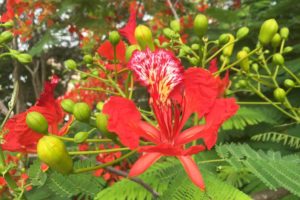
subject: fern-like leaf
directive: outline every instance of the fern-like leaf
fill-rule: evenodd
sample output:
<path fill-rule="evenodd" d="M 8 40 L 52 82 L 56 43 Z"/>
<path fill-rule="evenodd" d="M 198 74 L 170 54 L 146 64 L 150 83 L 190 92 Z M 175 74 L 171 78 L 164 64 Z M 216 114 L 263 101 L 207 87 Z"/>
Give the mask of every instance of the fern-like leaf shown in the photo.
<path fill-rule="evenodd" d="M 272 142 L 281 143 L 284 145 L 286 145 L 292 148 L 299 149 L 300 149 L 300 138 L 298 137 L 293 136 L 281 133 L 275 132 L 267 132 L 269 133 L 264 133 L 256 135 L 250 138 L 255 141 L 261 141 L 266 142 L 270 141 Z"/>
<path fill-rule="evenodd" d="M 292 193 L 300 197 L 300 182 L 297 180 L 300 180 L 299 156 L 296 155 L 292 156 L 283 156 L 278 152 L 274 152 L 270 151 L 266 153 L 262 151 L 256 151 L 252 149 L 249 145 L 245 144 L 229 144 L 219 146 L 218 145 L 216 149 L 220 157 L 224 158 L 229 163 L 236 168 L 245 167 L 247 168 L 268 187 L 275 190 L 280 187 L 282 187 L 286 189 Z M 294 160 L 295 157 L 298 157 L 298 159 Z M 234 164 L 239 163 L 236 165 Z"/>
<path fill-rule="evenodd" d="M 224 123 L 222 127 L 223 130 L 230 130 L 235 129 L 240 130 L 244 130 L 246 126 L 251 125 L 255 125 L 263 122 L 265 123 L 274 124 L 279 118 L 275 119 L 274 116 L 281 116 L 279 115 L 274 115 L 277 111 L 275 110 L 271 107 L 266 107 L 262 106 L 258 108 L 254 107 L 250 107 L 242 106 L 235 115 Z"/>
<path fill-rule="evenodd" d="M 40 166 L 41 166 L 40 162 L 37 160 L 35 160 L 30 166 L 28 170 L 28 175 L 30 179 L 32 185 L 35 186 L 43 186 L 45 183 L 47 179 L 47 174 L 42 171 Z"/>

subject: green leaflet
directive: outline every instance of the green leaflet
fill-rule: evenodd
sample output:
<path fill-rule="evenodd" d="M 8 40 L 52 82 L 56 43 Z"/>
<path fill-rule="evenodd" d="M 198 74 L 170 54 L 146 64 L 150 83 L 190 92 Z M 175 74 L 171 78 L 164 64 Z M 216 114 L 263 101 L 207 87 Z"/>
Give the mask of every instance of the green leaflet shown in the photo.
<path fill-rule="evenodd" d="M 252 149 L 249 145 L 245 144 L 229 144 L 225 145 L 222 145 L 215 147 L 220 157 L 224 158 L 228 163 L 237 168 L 246 167 L 258 178 L 267 186 L 271 189 L 275 190 L 280 187 L 282 187 L 286 189 L 295 195 L 300 196 L 300 179 L 299 156 L 295 155 L 289 156 L 281 156 L 280 152 L 275 152 L 269 151 L 266 153 L 262 151 L 256 151 Z"/>

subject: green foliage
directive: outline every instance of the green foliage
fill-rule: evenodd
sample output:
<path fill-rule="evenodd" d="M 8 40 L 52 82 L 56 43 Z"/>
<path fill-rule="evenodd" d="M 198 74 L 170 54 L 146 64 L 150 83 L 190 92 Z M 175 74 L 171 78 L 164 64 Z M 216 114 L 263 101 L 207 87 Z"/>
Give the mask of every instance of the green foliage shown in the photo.
<path fill-rule="evenodd" d="M 43 186 L 47 179 L 47 175 L 41 170 L 41 165 L 39 161 L 37 160 L 35 160 L 28 170 L 28 175 L 33 186 Z"/>
<path fill-rule="evenodd" d="M 244 167 L 248 168 L 250 172 L 258 178 L 267 186 L 271 189 L 275 190 L 280 187 L 285 188 L 293 194 L 300 196 L 300 184 L 298 180 L 300 180 L 299 155 L 283 156 L 278 152 L 269 151 L 266 153 L 260 150 L 256 151 L 246 144 L 229 144 L 227 145 L 221 145 L 216 147 L 219 156 L 223 158 L 234 167 L 238 169 Z"/>
<path fill-rule="evenodd" d="M 213 175 L 207 170 L 203 169 L 201 170 L 205 180 L 206 188 L 205 192 L 202 191 L 191 182 L 178 160 L 170 159 L 164 162 L 155 164 L 144 174 L 140 176 L 141 179 L 152 187 L 156 191 L 160 194 L 159 199 L 166 200 L 164 199 L 173 200 L 191 200 L 206 199 L 223 200 L 224 198 L 229 200 L 234 199 L 246 200 L 250 199 L 247 195 L 230 185 L 223 182 Z M 125 179 L 98 193 L 96 199 L 118 200 L 127 199 L 153 199 L 152 195 L 141 186 L 129 180 Z"/>
<path fill-rule="evenodd" d="M 275 111 L 277 113 L 272 107 L 265 107 L 267 106 L 257 107 L 243 106 L 241 107 L 240 107 L 237 113 L 223 124 L 222 127 L 223 130 L 233 130 L 231 129 L 243 130 L 249 125 L 255 125 L 261 123 L 266 123 L 273 124 L 277 122 L 275 121 L 279 121 L 280 115 L 276 114 L 274 118 Z"/>
<path fill-rule="evenodd" d="M 293 148 L 298 149 L 300 148 L 300 138 L 298 137 L 293 136 L 281 133 L 275 132 L 266 132 L 268 133 L 264 133 L 256 135 L 250 138 L 255 141 L 260 141 L 267 142 L 269 141 L 283 144 Z"/>

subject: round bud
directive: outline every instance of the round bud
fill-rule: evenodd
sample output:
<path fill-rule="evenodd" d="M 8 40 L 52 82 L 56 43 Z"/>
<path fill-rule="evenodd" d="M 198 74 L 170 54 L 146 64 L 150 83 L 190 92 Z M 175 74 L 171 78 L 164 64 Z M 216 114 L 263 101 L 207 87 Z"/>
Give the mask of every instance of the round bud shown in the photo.
<path fill-rule="evenodd" d="M 230 37 L 229 39 L 229 34 L 223 33 L 225 34 L 221 34 L 219 37 L 218 41 L 220 45 L 223 45 L 225 44 L 229 41 Z"/>
<path fill-rule="evenodd" d="M 89 105 L 83 102 L 79 102 L 81 103 L 76 103 L 74 106 L 73 110 L 73 114 L 76 120 L 83 122 L 88 122 L 91 114 L 91 110 L 89 106 L 87 106 Z"/>
<path fill-rule="evenodd" d="M 0 36 L 0 44 L 9 42 L 10 41 L 13 39 L 13 35 L 12 32 L 9 31 L 5 31 L 1 33 Z"/>
<path fill-rule="evenodd" d="M 280 35 L 283 39 L 287 39 L 289 35 L 289 29 L 286 27 L 284 27 L 280 29 Z"/>
<path fill-rule="evenodd" d="M 135 38 L 137 41 L 142 50 L 146 49 L 146 47 L 153 51 L 155 49 L 154 46 L 152 35 L 152 33 L 150 29 L 146 26 L 144 25 L 140 25 L 136 27 L 135 32 Z"/>
<path fill-rule="evenodd" d="M 273 48 L 275 48 L 279 46 L 281 42 L 281 38 L 280 34 L 276 33 L 273 37 L 271 41 L 271 44 Z"/>
<path fill-rule="evenodd" d="M 276 88 L 273 93 L 276 100 L 280 102 L 284 102 L 286 95 L 286 93 L 284 89 L 280 88 Z"/>
<path fill-rule="evenodd" d="M 85 64 L 89 64 L 93 63 L 93 57 L 91 55 L 87 54 L 88 55 L 84 55 L 83 60 Z"/>
<path fill-rule="evenodd" d="M 105 137 L 110 138 L 108 139 L 116 140 L 116 135 L 110 132 L 109 131 L 107 127 L 108 125 L 108 116 L 103 113 L 99 113 L 96 117 L 96 126 Z"/>
<path fill-rule="evenodd" d="M 22 53 L 20 54 L 18 54 L 14 55 L 17 60 L 21 63 L 24 64 L 28 64 L 32 62 L 32 56 L 30 54 Z"/>
<path fill-rule="evenodd" d="M 109 40 L 112 45 L 115 46 L 120 42 L 120 36 L 118 32 L 119 31 L 113 31 L 109 33 Z"/>
<path fill-rule="evenodd" d="M 193 50 L 199 50 L 200 49 L 200 45 L 198 44 L 192 44 L 191 47 Z"/>
<path fill-rule="evenodd" d="M 39 141 L 37 145 L 37 152 L 39 159 L 45 163 L 51 168 L 63 174 L 68 174 L 72 172 L 73 168 L 73 162 L 67 151 L 64 143 L 59 139 L 53 136 L 43 136 Z"/>
<path fill-rule="evenodd" d="M 242 87 L 246 87 L 247 86 L 247 82 L 244 80 L 239 80 L 238 83 L 239 86 Z"/>
<path fill-rule="evenodd" d="M 248 53 L 251 51 L 249 47 L 245 46 L 241 49 L 244 51 Z"/>
<path fill-rule="evenodd" d="M 98 102 L 96 106 L 96 108 L 100 111 L 104 110 L 103 109 L 104 103 L 102 102 Z"/>
<path fill-rule="evenodd" d="M 283 51 L 284 54 L 289 53 L 293 51 L 293 47 L 289 46 L 288 46 L 284 48 Z"/>
<path fill-rule="evenodd" d="M 241 39 L 248 35 L 249 31 L 249 28 L 247 27 L 244 27 L 240 28 L 237 32 L 236 37 L 237 39 Z"/>
<path fill-rule="evenodd" d="M 69 59 L 65 61 L 64 64 L 67 69 L 73 70 L 77 68 L 77 64 L 73 59 Z"/>
<path fill-rule="evenodd" d="M 26 118 L 26 123 L 29 128 L 38 133 L 47 134 L 48 130 L 48 123 L 46 119 L 41 113 L 33 111 L 34 112 L 31 112 L 27 113 Z"/>
<path fill-rule="evenodd" d="M 284 86 L 287 88 L 293 88 L 295 86 L 295 82 L 294 81 L 290 79 L 286 79 L 285 81 L 284 79 Z"/>
<path fill-rule="evenodd" d="M 277 53 L 273 55 L 272 60 L 274 64 L 279 65 L 283 65 L 284 63 L 284 57 L 279 53 Z"/>
<path fill-rule="evenodd" d="M 139 46 L 137 45 L 131 45 L 127 47 L 126 50 L 126 61 L 129 61 L 132 55 L 132 54 L 135 50 L 139 50 Z"/>
<path fill-rule="evenodd" d="M 276 33 L 277 33 L 278 29 L 278 25 L 275 19 L 270 19 L 266 21 L 265 20 L 260 29 L 259 36 L 258 38 L 260 43 L 265 46 L 269 44 Z"/>
<path fill-rule="evenodd" d="M 65 99 L 63 100 L 62 100 L 60 104 L 61 104 L 61 106 L 65 112 L 69 113 L 73 113 L 73 109 L 75 104 L 71 99 Z"/>
<path fill-rule="evenodd" d="M 88 132 L 79 132 L 75 134 L 74 138 L 74 142 L 77 143 L 81 143 L 86 142 L 84 141 L 88 138 L 89 134 Z"/>
<path fill-rule="evenodd" d="M 239 51 L 237 54 L 237 59 L 242 61 L 239 62 L 239 64 L 243 70 L 243 71 L 248 72 L 250 67 L 249 64 L 248 54 L 247 52 L 242 50 L 243 51 Z"/>
<path fill-rule="evenodd" d="M 170 39 L 174 38 L 176 34 L 175 31 L 171 30 L 173 29 L 168 28 L 164 28 L 163 31 L 164 36 L 165 36 Z"/>
<path fill-rule="evenodd" d="M 180 21 L 178 20 L 173 20 L 170 22 L 170 26 L 173 31 L 178 32 L 180 31 Z"/>
<path fill-rule="evenodd" d="M 208 26 L 208 20 L 206 16 L 202 14 L 198 14 L 195 18 L 194 21 L 194 25 L 193 23 L 195 33 L 200 37 L 204 36 L 206 34 Z"/>
<path fill-rule="evenodd" d="M 99 71 L 97 70 L 93 70 L 92 73 L 92 75 L 97 76 L 99 75 Z"/>
<path fill-rule="evenodd" d="M 223 49 L 223 55 L 228 56 L 226 57 L 230 57 L 232 55 L 234 46 L 234 41 L 235 39 L 233 35 L 232 34 L 228 34 L 229 38 L 228 44 L 229 43 L 233 43 L 227 46 Z"/>

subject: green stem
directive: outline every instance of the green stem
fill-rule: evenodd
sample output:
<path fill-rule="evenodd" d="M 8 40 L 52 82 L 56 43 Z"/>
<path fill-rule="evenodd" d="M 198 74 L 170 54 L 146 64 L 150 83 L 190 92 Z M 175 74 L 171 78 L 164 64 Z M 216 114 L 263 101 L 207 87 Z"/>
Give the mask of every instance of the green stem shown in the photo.
<path fill-rule="evenodd" d="M 105 79 L 101 78 L 100 77 L 86 72 L 76 69 L 75 70 L 76 72 L 87 75 L 87 76 L 92 77 L 101 81 L 107 84 L 109 84 L 109 81 Z"/>
<path fill-rule="evenodd" d="M 197 162 L 200 164 L 209 163 L 220 162 L 224 162 L 227 160 L 223 159 L 215 159 L 213 160 L 209 160 L 201 161 Z"/>
<path fill-rule="evenodd" d="M 286 66 L 282 65 L 282 68 L 290 75 L 296 80 L 298 84 L 300 84 L 300 80 L 293 72 L 289 70 Z"/>
<path fill-rule="evenodd" d="M 272 103 L 275 104 L 282 104 L 279 102 L 271 102 L 273 103 L 267 102 L 237 102 L 238 104 L 243 105 L 272 105 Z"/>
<path fill-rule="evenodd" d="M 78 89 L 83 90 L 88 90 L 95 91 L 99 91 L 112 94 L 114 95 L 118 95 L 118 93 L 111 91 L 100 88 L 91 88 L 81 87 Z"/>
<path fill-rule="evenodd" d="M 231 42 L 229 42 L 222 47 L 211 56 L 207 59 L 205 63 L 207 64 L 209 62 L 220 53 L 224 50 L 223 49 L 238 41 L 239 40 L 235 40 Z"/>
<path fill-rule="evenodd" d="M 112 140 L 110 139 L 88 139 L 84 141 L 89 142 L 100 142 L 98 143 L 105 142 L 112 142 Z M 64 136 L 51 135 L 58 138 L 64 141 L 74 142 L 74 138 L 62 137 Z"/>
<path fill-rule="evenodd" d="M 108 149 L 102 150 L 86 151 L 77 151 L 69 152 L 69 155 L 85 155 L 94 154 L 107 153 L 111 153 L 115 152 L 126 151 L 130 149 L 128 148 L 117 148 L 115 149 Z"/>
<path fill-rule="evenodd" d="M 99 165 L 98 165 L 91 167 L 83 168 L 74 170 L 73 174 L 74 173 L 76 174 L 78 173 L 82 173 L 92 171 L 103 168 L 105 168 L 105 167 L 114 165 L 129 157 L 135 153 L 136 153 L 136 151 L 132 151 L 128 153 L 117 159 L 116 159 L 113 161 Z"/>

